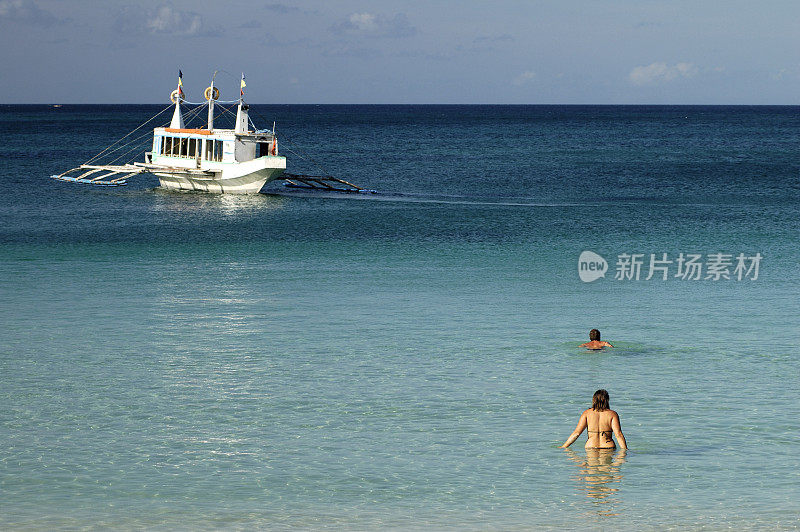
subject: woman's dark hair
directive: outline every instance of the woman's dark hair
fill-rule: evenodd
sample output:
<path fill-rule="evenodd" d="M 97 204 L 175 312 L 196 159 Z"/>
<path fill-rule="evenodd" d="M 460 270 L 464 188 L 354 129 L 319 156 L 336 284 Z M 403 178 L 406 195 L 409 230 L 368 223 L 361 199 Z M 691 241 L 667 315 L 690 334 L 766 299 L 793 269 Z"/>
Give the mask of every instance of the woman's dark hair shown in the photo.
<path fill-rule="evenodd" d="M 599 330 L 597 329 L 592 329 L 589 333 L 590 342 L 591 341 L 600 341 L 601 335 Z"/>
<path fill-rule="evenodd" d="M 609 396 L 608 392 L 604 389 L 600 389 L 595 392 L 593 396 L 592 405 L 592 409 L 595 411 L 602 411 L 610 409 L 609 402 Z"/>

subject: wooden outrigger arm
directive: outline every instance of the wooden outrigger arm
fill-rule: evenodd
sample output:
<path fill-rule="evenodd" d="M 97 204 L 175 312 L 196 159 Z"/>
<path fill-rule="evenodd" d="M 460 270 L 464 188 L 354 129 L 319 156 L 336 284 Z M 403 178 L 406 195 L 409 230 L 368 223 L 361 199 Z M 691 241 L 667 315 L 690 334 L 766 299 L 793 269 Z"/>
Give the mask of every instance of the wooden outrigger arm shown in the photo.
<path fill-rule="evenodd" d="M 127 179 L 133 176 L 147 171 L 147 169 L 129 164 L 124 165 L 83 165 L 69 170 L 60 174 L 50 176 L 51 178 L 63 181 L 84 183 L 101 186 L 123 186 L 127 184 Z M 107 172 L 94 177 L 89 177 L 103 171 Z M 112 179 L 106 179 L 114 176 L 120 176 Z"/>
<path fill-rule="evenodd" d="M 49 176 L 52 178 L 63 181 L 74 182 L 103 186 L 127 186 L 127 179 L 137 174 L 158 172 L 162 174 L 179 173 L 185 174 L 189 173 L 201 175 L 211 175 L 215 173 L 200 170 L 183 168 L 176 168 L 144 163 L 135 163 L 123 165 L 83 165 L 69 170 L 61 174 Z M 100 175 L 92 177 L 93 175 L 103 171 L 107 172 Z M 114 176 L 119 176 L 112 179 L 106 179 Z"/>
<path fill-rule="evenodd" d="M 214 172 L 204 170 L 188 168 L 176 168 L 148 163 L 136 162 L 132 164 L 118 165 L 92 165 L 86 164 L 49 177 L 62 181 L 82 183 L 101 186 L 125 186 L 130 177 L 143 173 L 173 174 L 194 174 L 200 176 L 213 176 Z M 374 194 L 378 191 L 364 188 L 347 181 L 331 176 L 319 176 L 299 174 L 285 173 L 277 180 L 283 180 L 286 187 L 322 191 Z"/>
<path fill-rule="evenodd" d="M 292 188 L 297 188 L 315 190 L 358 193 L 377 193 L 377 191 L 361 187 L 344 180 L 330 176 L 318 176 L 298 174 L 284 173 L 279 179 L 285 180 L 284 186 Z"/>

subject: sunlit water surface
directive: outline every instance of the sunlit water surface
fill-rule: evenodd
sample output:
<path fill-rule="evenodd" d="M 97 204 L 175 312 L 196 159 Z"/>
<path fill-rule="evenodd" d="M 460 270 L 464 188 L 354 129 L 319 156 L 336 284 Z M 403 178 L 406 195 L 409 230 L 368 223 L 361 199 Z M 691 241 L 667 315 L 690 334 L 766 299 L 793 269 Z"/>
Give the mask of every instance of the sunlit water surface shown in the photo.
<path fill-rule="evenodd" d="M 290 193 L 272 184 L 255 198 L 169 193 L 155 189 L 156 180 L 143 175 L 126 188 L 98 189 L 48 180 L 45 176 L 75 166 L 152 115 L 158 107 L 6 107 L 0 108 L 3 130 L 0 208 L 0 527 L 16 529 L 91 528 L 523 529 L 538 528 L 786 528 L 800 526 L 800 438 L 797 432 L 799 299 L 797 236 L 800 229 L 800 109 L 787 107 L 499 107 L 253 106 L 258 113 L 277 121 L 290 167 L 299 173 L 319 170 L 288 150 L 311 157 L 328 172 L 382 192 L 372 197 Z M 762 253 L 758 280 L 614 280 L 618 254 Z M 598 387 L 608 389 L 630 446 L 628 452 L 585 451 L 582 438 L 568 451 L 559 449 Z M 607 277 L 588 284 L 578 278 L 577 259 L 582 250 L 594 250 L 610 262 Z M 617 347 L 598 354 L 576 348 L 594 326 Z"/>

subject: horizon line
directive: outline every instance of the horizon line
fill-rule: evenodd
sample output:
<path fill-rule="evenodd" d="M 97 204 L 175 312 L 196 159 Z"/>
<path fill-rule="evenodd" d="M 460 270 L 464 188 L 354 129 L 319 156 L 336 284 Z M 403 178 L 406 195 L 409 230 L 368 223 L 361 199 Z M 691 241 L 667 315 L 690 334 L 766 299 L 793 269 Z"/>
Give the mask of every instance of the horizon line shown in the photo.
<path fill-rule="evenodd" d="M 764 106 L 783 107 L 800 107 L 800 102 L 796 103 L 391 103 L 387 102 L 383 103 L 322 103 L 308 102 L 282 103 L 244 102 L 250 105 L 279 105 L 336 106 L 346 105 L 353 106 L 357 105 L 362 106 L 607 106 L 611 107 L 628 106 L 682 106 L 689 107 L 693 106 L 746 107 Z M 95 105 L 99 106 L 116 105 L 164 105 L 164 102 L 129 102 L 125 103 L 115 102 L 86 103 L 72 102 L 52 102 L 42 103 L 25 102 L 21 103 L 0 103 L 0 106 L 32 106 L 79 105 L 90 106 Z"/>

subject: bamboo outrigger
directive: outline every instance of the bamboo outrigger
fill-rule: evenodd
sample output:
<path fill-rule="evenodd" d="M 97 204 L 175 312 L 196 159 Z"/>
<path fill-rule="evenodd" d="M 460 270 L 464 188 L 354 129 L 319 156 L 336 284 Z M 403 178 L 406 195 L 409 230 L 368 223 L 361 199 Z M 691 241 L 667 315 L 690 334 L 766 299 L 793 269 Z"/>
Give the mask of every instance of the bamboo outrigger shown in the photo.
<path fill-rule="evenodd" d="M 282 179 L 286 181 L 284 187 L 343 192 L 368 193 L 377 193 L 377 191 L 364 188 L 344 180 L 330 176 L 318 176 L 298 174 L 284 173 Z"/>
<path fill-rule="evenodd" d="M 127 179 L 133 176 L 146 171 L 147 170 L 129 164 L 116 166 L 112 165 L 93 165 L 85 164 L 67 171 L 61 174 L 51 176 L 52 178 L 64 181 L 68 181 L 89 184 L 100 186 L 123 186 L 127 184 Z M 108 171 L 107 173 L 94 177 L 88 177 L 102 171 Z M 120 176 L 110 180 L 104 179 L 116 175 Z M 78 171 L 78 175 L 72 176 L 68 174 Z"/>

